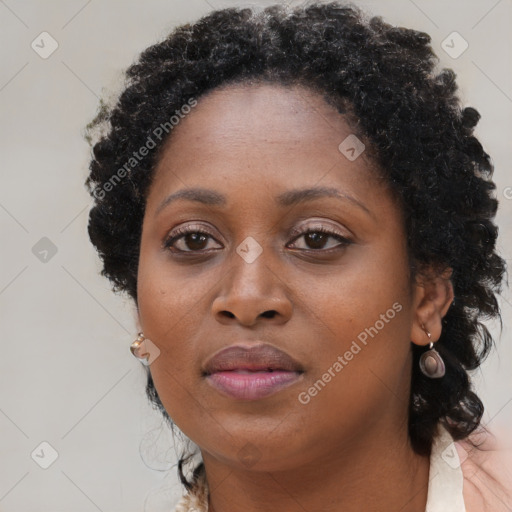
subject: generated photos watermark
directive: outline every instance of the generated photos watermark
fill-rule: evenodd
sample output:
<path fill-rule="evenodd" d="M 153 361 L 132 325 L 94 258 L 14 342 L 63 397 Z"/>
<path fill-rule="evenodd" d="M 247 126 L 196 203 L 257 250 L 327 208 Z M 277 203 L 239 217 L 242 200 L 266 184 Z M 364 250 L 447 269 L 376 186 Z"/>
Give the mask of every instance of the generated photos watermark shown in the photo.
<path fill-rule="evenodd" d="M 305 391 L 298 393 L 298 401 L 304 405 L 308 404 L 319 392 L 323 390 L 328 383 L 347 366 L 362 349 L 367 346 L 370 338 L 374 338 L 404 307 L 396 301 L 385 313 L 380 315 L 379 319 L 371 326 L 366 328 L 357 335 L 357 340 L 353 340 L 348 350 L 345 351 L 343 355 L 338 355 L 337 359 L 317 381 Z"/>
<path fill-rule="evenodd" d="M 119 182 L 130 173 L 130 171 L 138 165 L 157 145 L 157 141 L 159 142 L 174 129 L 184 117 L 190 113 L 193 107 L 197 106 L 197 100 L 191 97 L 186 104 L 182 105 L 180 109 L 175 110 L 175 114 L 170 117 L 169 120 L 162 123 L 153 130 L 144 143 L 138 150 L 133 152 L 131 157 L 127 160 L 127 162 L 114 173 L 109 180 L 94 189 L 93 194 L 96 199 L 103 199 L 108 192 L 112 191 Z"/>

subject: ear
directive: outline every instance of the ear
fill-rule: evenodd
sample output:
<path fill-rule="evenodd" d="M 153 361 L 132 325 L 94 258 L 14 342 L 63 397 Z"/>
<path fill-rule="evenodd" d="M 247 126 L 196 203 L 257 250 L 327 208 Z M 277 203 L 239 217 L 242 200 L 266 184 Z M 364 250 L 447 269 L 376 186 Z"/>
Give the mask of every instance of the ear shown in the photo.
<path fill-rule="evenodd" d="M 450 268 L 441 273 L 436 275 L 431 271 L 423 274 L 417 278 L 414 287 L 413 310 L 414 318 L 411 330 L 410 340 L 417 345 L 426 345 L 431 342 L 435 342 L 440 338 L 442 330 L 442 321 L 454 299 L 453 285 L 451 279 L 452 269 Z M 428 337 L 426 331 L 431 332 L 431 338 Z"/>

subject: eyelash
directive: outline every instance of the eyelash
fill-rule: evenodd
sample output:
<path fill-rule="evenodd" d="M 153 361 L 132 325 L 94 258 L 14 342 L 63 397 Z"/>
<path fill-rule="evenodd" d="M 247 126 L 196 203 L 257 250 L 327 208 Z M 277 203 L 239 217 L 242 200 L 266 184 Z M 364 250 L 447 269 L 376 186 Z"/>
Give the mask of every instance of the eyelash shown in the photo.
<path fill-rule="evenodd" d="M 338 240 L 340 244 L 334 247 L 327 249 L 300 249 L 304 251 L 327 253 L 341 249 L 351 244 L 351 240 L 337 233 L 322 227 L 309 228 L 303 231 L 298 230 L 293 230 L 291 236 L 293 237 L 292 241 L 296 241 L 301 237 L 310 233 L 322 233 Z M 213 236 L 208 232 L 193 226 L 189 226 L 184 228 L 179 228 L 170 236 L 164 241 L 163 248 L 166 249 L 179 254 L 184 254 L 188 253 L 193 254 L 207 253 L 209 250 L 192 250 L 184 251 L 179 249 L 172 251 L 171 250 L 172 244 L 178 240 L 189 234 L 197 234 L 204 235 L 215 240 Z"/>

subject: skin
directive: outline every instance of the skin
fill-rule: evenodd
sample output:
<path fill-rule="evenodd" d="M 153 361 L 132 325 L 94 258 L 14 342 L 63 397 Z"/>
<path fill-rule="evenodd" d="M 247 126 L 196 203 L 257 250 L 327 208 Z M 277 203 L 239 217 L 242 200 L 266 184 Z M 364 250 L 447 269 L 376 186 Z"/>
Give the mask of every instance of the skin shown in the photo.
<path fill-rule="evenodd" d="M 427 495 L 429 459 L 412 451 L 407 429 L 411 366 L 411 342 L 424 346 L 430 341 L 422 324 L 436 342 L 441 333 L 441 320 L 454 297 L 449 279 L 434 276 L 429 281 L 410 278 L 402 212 L 365 153 L 350 162 L 337 147 L 352 132 L 344 117 L 315 93 L 303 88 L 265 84 L 222 87 L 200 98 L 192 112 L 175 128 L 160 157 L 148 195 L 142 233 L 138 279 L 138 309 L 140 328 L 161 352 L 149 367 L 160 399 L 174 422 L 201 450 L 210 489 L 210 509 L 219 512 L 305 511 L 381 511 L 424 512 Z M 211 354 L 240 340 L 269 342 L 297 359 L 305 369 L 301 381 L 261 400 L 246 402 L 223 396 L 205 382 L 200 367 Z M 402 308 L 306 405 L 298 400 L 350 347 L 359 334 L 374 324 L 397 302 Z M 284 191 L 314 186 L 336 187 L 344 198 L 322 197 L 293 206 L 279 207 L 273 198 Z M 177 199 L 157 213 L 158 206 L 171 192 L 198 186 L 213 189 L 227 197 L 224 207 Z M 174 243 L 174 250 L 190 251 L 184 257 L 161 245 L 179 227 L 193 226 L 209 233 L 202 243 L 183 237 Z M 347 246 L 330 236 L 316 244 L 303 235 L 289 236 L 293 227 L 314 231 L 319 225 L 350 240 Z M 253 263 L 246 262 L 235 250 L 250 235 L 263 250 Z M 255 455 L 250 463 L 239 455 L 242 448 Z"/>

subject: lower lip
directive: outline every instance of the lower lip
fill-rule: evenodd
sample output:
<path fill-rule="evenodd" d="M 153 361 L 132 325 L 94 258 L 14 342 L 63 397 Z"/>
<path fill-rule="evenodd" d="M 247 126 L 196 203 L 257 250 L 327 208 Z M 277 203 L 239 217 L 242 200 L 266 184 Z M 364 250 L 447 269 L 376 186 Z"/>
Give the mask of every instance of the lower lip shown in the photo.
<path fill-rule="evenodd" d="M 207 380 L 212 386 L 223 394 L 235 398 L 245 400 L 257 400 L 271 395 L 298 381 L 301 377 L 301 373 L 286 371 L 276 371 L 270 372 L 264 372 L 242 373 L 235 371 L 224 371 L 211 374 L 207 376 Z"/>

